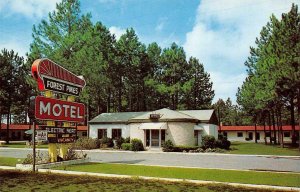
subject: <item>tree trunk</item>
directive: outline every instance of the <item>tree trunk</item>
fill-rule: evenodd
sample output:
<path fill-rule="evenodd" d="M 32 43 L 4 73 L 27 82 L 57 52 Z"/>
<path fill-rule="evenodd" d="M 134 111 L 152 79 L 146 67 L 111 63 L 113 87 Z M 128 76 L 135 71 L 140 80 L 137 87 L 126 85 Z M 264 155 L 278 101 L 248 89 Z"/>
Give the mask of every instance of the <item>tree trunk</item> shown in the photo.
<path fill-rule="evenodd" d="M 257 124 L 255 122 L 255 143 L 257 143 Z"/>
<path fill-rule="evenodd" d="M 280 108 L 279 110 L 279 125 L 280 129 L 281 141 L 281 147 L 284 148 L 284 137 L 282 127 L 282 116 Z"/>
<path fill-rule="evenodd" d="M 291 104 L 290 108 L 291 118 L 292 134 L 292 145 L 295 146 L 296 144 L 296 138 L 295 123 L 295 113 L 294 109 L 295 111 L 294 97 L 291 97 L 290 106 Z"/>
<path fill-rule="evenodd" d="M 299 146 L 299 152 L 300 150 L 300 88 L 298 88 L 298 96 L 297 100 L 298 106 L 298 116 L 299 126 L 298 124 L 299 128 L 299 134 L 298 138 Z"/>
<path fill-rule="evenodd" d="M 276 146 L 277 142 L 277 138 L 276 133 L 277 135 L 275 124 L 275 114 L 272 110 L 272 122 L 273 126 L 274 138 L 274 143 Z"/>
<path fill-rule="evenodd" d="M 269 127 L 269 131 L 270 135 L 269 140 L 270 138 L 270 144 L 272 144 L 272 136 L 271 123 L 271 113 L 272 112 L 268 111 L 268 115 Z"/>
<path fill-rule="evenodd" d="M 7 120 L 6 133 L 6 144 L 9 144 L 9 128 L 10 122 L 9 124 L 10 120 L 9 121 L 10 113 L 10 106 L 8 106 Z"/>
<path fill-rule="evenodd" d="M 106 112 L 109 113 L 110 112 L 110 108 L 111 104 L 110 105 L 111 101 L 111 98 L 110 100 L 111 96 L 111 90 L 109 86 L 108 91 L 107 103 L 107 107 Z"/>
<path fill-rule="evenodd" d="M 264 120 L 264 139 L 265 145 L 267 145 L 266 132 L 266 126 L 265 117 Z"/>
<path fill-rule="evenodd" d="M 120 77 L 119 80 L 118 95 L 118 112 L 121 112 L 122 108 L 122 77 Z"/>

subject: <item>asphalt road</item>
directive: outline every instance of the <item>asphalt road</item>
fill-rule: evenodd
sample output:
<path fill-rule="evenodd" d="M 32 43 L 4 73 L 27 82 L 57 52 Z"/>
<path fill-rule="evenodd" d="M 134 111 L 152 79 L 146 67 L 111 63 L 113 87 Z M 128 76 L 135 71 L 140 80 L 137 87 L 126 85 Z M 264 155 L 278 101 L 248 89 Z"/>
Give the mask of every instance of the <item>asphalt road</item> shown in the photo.
<path fill-rule="evenodd" d="M 260 170 L 277 171 L 300 172 L 300 157 L 289 157 L 267 156 L 239 155 L 215 154 L 199 153 L 195 154 L 175 153 L 149 152 L 119 152 L 94 150 L 92 151 L 85 151 L 93 162 L 114 163 L 139 164 L 148 165 L 173 166 L 188 167 L 211 168 L 226 169 L 249 170 Z M 23 158 L 33 150 L 31 149 L 16 149 L 0 148 L 0 156 Z M 43 154 L 47 152 L 47 150 L 42 150 Z"/>

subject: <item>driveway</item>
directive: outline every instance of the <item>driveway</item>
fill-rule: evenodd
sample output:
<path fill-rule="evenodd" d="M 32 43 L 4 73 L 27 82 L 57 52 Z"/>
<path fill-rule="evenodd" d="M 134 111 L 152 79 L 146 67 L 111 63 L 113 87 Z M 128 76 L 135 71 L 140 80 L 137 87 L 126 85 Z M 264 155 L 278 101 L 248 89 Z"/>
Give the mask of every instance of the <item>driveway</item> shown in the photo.
<path fill-rule="evenodd" d="M 140 164 L 145 165 L 172 166 L 206 168 L 226 169 L 249 170 L 260 170 L 277 171 L 300 172 L 300 157 L 290 157 L 268 156 L 242 155 L 215 154 L 211 153 L 173 153 L 151 152 L 124 152 L 114 151 L 92 150 L 90 151 L 84 151 L 93 162 L 112 163 Z M 18 149 L 0 148 L 0 156 L 21 158 L 25 158 L 27 154 L 32 152 L 32 149 Z M 42 153 L 46 153 L 47 149 L 41 149 Z"/>

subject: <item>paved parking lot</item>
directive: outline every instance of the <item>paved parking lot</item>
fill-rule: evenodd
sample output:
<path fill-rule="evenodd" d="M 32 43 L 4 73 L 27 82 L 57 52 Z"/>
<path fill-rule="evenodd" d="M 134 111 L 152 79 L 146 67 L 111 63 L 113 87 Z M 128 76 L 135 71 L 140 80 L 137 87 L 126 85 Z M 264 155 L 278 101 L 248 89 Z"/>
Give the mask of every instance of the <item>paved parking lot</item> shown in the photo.
<path fill-rule="evenodd" d="M 173 166 L 208 168 L 230 169 L 247 170 L 258 170 L 281 171 L 285 171 L 300 172 L 300 157 L 283 157 L 269 156 L 237 155 L 215 154 L 199 153 L 195 154 L 177 153 L 148 152 L 120 152 L 106 151 L 95 150 L 91 151 L 85 151 L 88 155 L 94 162 L 115 163 L 137 164 L 150 165 Z M 14 157 L 19 158 L 25 158 L 27 154 L 33 150 L 27 149 L 16 149 L 0 148 L 0 156 Z M 48 150 L 41 150 L 46 153 Z"/>

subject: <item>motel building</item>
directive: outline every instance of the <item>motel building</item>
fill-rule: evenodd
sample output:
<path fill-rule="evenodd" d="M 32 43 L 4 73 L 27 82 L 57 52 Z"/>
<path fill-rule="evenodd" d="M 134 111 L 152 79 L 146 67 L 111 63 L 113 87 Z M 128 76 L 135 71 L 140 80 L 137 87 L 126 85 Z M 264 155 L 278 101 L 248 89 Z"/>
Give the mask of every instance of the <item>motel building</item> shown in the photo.
<path fill-rule="evenodd" d="M 264 132 L 264 126 L 258 126 L 260 125 L 256 126 L 256 131 L 255 130 L 255 126 L 220 126 L 219 132 L 221 133 L 228 138 L 228 140 L 232 141 L 247 142 L 255 142 L 255 132 L 256 132 L 257 142 L 265 142 L 264 138 L 266 137 L 267 142 L 270 142 L 270 138 L 274 137 L 274 133 L 273 126 L 271 127 L 271 131 L 269 126 L 266 126 Z M 283 127 L 282 125 L 283 136 L 283 140 L 286 144 L 291 142 L 292 132 L 292 126 L 290 125 L 284 125 Z M 277 141 L 279 137 L 280 139 L 280 131 L 278 131 L 278 127 L 277 126 L 275 127 L 276 131 L 276 135 Z M 299 126 L 296 126 L 296 134 L 299 138 Z"/>
<path fill-rule="evenodd" d="M 141 140 L 146 148 L 161 148 L 163 141 L 171 140 L 174 145 L 200 146 L 204 135 L 211 135 L 217 138 L 218 134 L 218 122 L 214 110 L 187 110 L 177 111 L 164 108 L 159 110 L 147 112 L 130 112 L 108 113 L 102 113 L 90 121 L 89 122 L 89 137 L 101 139 L 105 137 L 116 139 L 120 137 L 126 138 L 129 137 L 132 139 L 136 138 Z"/>

